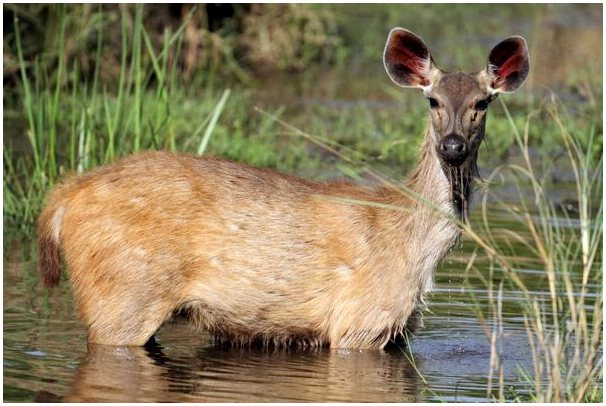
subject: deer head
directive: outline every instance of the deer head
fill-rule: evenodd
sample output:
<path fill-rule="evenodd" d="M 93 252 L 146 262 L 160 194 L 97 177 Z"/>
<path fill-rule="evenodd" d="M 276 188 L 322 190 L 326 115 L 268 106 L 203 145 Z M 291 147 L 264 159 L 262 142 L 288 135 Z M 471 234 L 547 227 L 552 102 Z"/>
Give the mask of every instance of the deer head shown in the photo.
<path fill-rule="evenodd" d="M 418 88 L 422 89 L 429 102 L 430 122 L 427 134 L 444 171 L 450 182 L 453 203 L 462 217 L 466 220 L 471 180 L 477 173 L 476 161 L 478 148 L 485 135 L 486 112 L 490 103 L 501 93 L 515 92 L 526 80 L 529 70 L 529 60 L 526 42 L 521 36 L 508 37 L 497 44 L 489 53 L 487 66 L 484 70 L 473 73 L 454 72 L 450 73 L 438 69 L 425 43 L 413 33 L 403 28 L 395 28 L 390 32 L 384 53 L 384 65 L 391 80 L 399 86 Z"/>

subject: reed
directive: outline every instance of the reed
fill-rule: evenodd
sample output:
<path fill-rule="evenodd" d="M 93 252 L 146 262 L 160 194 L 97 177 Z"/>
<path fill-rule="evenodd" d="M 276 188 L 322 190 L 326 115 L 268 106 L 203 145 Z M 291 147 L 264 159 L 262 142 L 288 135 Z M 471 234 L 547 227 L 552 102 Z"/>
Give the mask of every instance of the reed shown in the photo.
<path fill-rule="evenodd" d="M 484 281 L 489 295 L 487 308 L 473 299 L 473 288 L 469 293 L 478 318 L 483 325 L 492 350 L 491 365 L 488 375 L 487 396 L 499 401 L 526 400 L 541 402 L 593 402 L 602 400 L 601 383 L 603 378 L 602 355 L 603 302 L 602 269 L 603 206 L 602 197 L 602 156 L 595 156 L 595 146 L 601 136 L 594 124 L 578 129 L 572 124 L 567 111 L 557 100 L 548 100 L 540 108 L 528 114 L 520 131 L 503 103 L 517 146 L 523 158 L 523 165 L 508 164 L 497 167 L 484 182 L 481 203 L 481 222 L 470 224 L 458 223 L 465 230 L 464 237 L 475 245 L 475 255 L 471 255 L 466 271 Z M 558 206 L 549 196 L 550 187 L 558 187 L 549 184 L 551 167 L 547 167 L 544 173 L 537 173 L 537 163 L 530 158 L 529 133 L 538 113 L 546 114 L 558 125 L 561 145 L 575 180 L 577 209 L 571 213 Z M 525 300 L 519 303 L 518 310 L 523 317 L 532 357 L 533 371 L 520 370 L 520 376 L 531 385 L 530 395 L 509 391 L 505 383 L 501 351 L 506 330 L 503 314 L 503 293 L 504 285 L 520 293 Z M 538 292 L 526 283 L 519 269 L 538 263 L 547 280 L 545 292 Z M 505 182 L 513 182 L 518 193 L 515 199 L 504 201 L 492 194 L 490 184 Z M 490 221 L 490 211 L 495 209 L 495 204 L 488 205 L 489 197 L 497 201 L 496 208 L 506 213 L 516 224 L 505 229 Z M 385 176 L 367 167 L 366 172 L 376 178 L 388 181 Z M 488 261 L 476 261 L 483 250 Z"/>
<path fill-rule="evenodd" d="M 576 402 L 601 400 L 603 307 L 602 267 L 603 206 L 602 197 L 602 156 L 596 156 L 596 145 L 602 137 L 596 125 L 589 124 L 577 129 L 565 106 L 551 97 L 524 118 L 521 130 L 505 104 L 500 104 L 506 114 L 516 145 L 523 158 L 523 164 L 506 164 L 498 166 L 480 185 L 480 221 L 469 224 L 451 219 L 464 229 L 464 238 L 475 246 L 466 268 L 467 281 L 471 275 L 483 281 L 489 294 L 487 307 L 476 299 L 473 288 L 469 290 L 470 301 L 484 329 L 492 350 L 487 378 L 487 397 L 499 401 Z M 577 208 L 571 212 L 559 206 L 550 198 L 549 189 L 557 186 L 549 183 L 554 167 L 548 165 L 541 174 L 537 172 L 537 163 L 531 158 L 530 133 L 534 121 L 541 114 L 547 114 L 559 128 L 560 142 L 566 160 L 575 180 Z M 501 351 L 507 328 L 503 312 L 503 292 L 505 286 L 519 293 L 524 299 L 516 309 L 523 318 L 534 368 L 530 371 L 520 368 L 520 376 L 530 387 L 513 392 L 506 386 Z M 332 142 L 305 132 L 280 119 L 273 117 L 291 135 L 305 138 L 361 169 L 363 175 L 400 188 L 385 174 L 364 163 L 359 155 L 349 153 Z M 538 264 L 547 281 L 544 293 L 529 286 L 520 270 Z M 517 192 L 516 198 L 503 201 L 493 194 L 491 185 L 510 181 Z M 508 214 L 509 220 L 507 229 L 491 221 L 490 211 L 496 209 Z M 401 189 L 403 194 L 412 195 L 409 190 Z M 488 204 L 490 198 L 498 204 Z M 369 202 L 357 201 L 368 206 Z"/>
<path fill-rule="evenodd" d="M 557 206 L 549 196 L 550 168 L 540 176 L 529 152 L 528 135 L 537 111 L 529 113 L 522 130 L 510 119 L 516 142 L 523 158 L 523 164 L 500 165 L 486 180 L 487 185 L 498 180 L 512 182 L 518 192 L 515 204 L 497 199 L 486 186 L 481 207 L 482 221 L 476 229 L 468 228 L 465 235 L 474 242 L 488 255 L 489 263 L 471 263 L 467 270 L 484 281 L 489 294 L 487 311 L 477 304 L 476 311 L 483 324 L 492 349 L 491 364 L 487 394 L 499 401 L 527 399 L 540 402 L 571 402 L 596 401 L 601 399 L 603 306 L 602 265 L 603 210 L 602 193 L 602 158 L 593 156 L 592 144 L 601 136 L 593 126 L 582 129 L 571 128 L 565 109 L 556 100 L 550 100 L 543 109 L 560 128 L 560 142 L 575 180 L 577 209 L 571 213 Z M 504 283 L 523 294 L 518 310 L 522 315 L 532 354 L 533 371 L 521 370 L 521 377 L 532 385 L 530 395 L 508 394 L 503 381 L 503 364 L 500 353 L 504 333 L 502 289 Z M 542 292 L 530 288 L 519 271 L 529 263 L 538 263 L 546 278 L 546 286 Z M 501 228 L 489 222 L 489 211 L 496 206 L 487 204 L 489 195 L 497 202 L 497 208 L 509 214 L 516 224 L 515 231 Z M 590 141 L 587 146 L 581 146 L 577 131 L 589 131 L 585 135 Z"/>

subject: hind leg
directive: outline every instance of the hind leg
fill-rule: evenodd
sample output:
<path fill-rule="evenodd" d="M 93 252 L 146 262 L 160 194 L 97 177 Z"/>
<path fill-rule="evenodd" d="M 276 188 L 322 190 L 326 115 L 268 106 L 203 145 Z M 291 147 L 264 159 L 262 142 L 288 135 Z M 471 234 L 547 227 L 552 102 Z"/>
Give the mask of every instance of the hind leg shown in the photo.
<path fill-rule="evenodd" d="M 175 301 L 177 285 L 162 278 L 153 278 L 154 274 L 165 270 L 156 269 L 142 261 L 135 261 L 131 257 L 129 261 L 114 261 L 110 263 L 99 260 L 96 265 L 90 261 L 78 263 L 72 261 L 70 275 L 75 299 L 81 316 L 88 328 L 88 341 L 92 343 L 121 346 L 143 346 L 148 340 L 172 314 L 178 305 Z"/>
<path fill-rule="evenodd" d="M 81 304 L 80 308 L 82 316 L 88 327 L 88 341 L 92 343 L 119 346 L 143 346 L 165 321 L 171 317 L 174 307 L 160 299 L 148 298 L 135 298 L 127 294 L 126 297 L 117 295 L 105 296 L 97 300 L 89 301 Z"/>
<path fill-rule="evenodd" d="M 119 229 L 111 233 L 107 230 L 97 230 L 96 245 L 89 244 L 88 235 L 95 235 L 94 231 L 73 226 L 79 232 L 66 235 L 64 242 L 64 249 L 67 268 L 79 312 L 88 328 L 88 341 L 92 343 L 125 346 L 142 346 L 172 314 L 178 306 L 179 294 L 182 284 L 180 276 L 178 259 L 165 253 L 161 256 L 154 256 L 152 249 Z M 78 218 L 78 224 L 88 224 L 85 219 Z"/>
<path fill-rule="evenodd" d="M 98 344 L 121 346 L 144 346 L 161 325 L 171 317 L 176 306 L 160 298 L 138 297 L 128 293 L 124 295 L 118 294 L 103 295 L 98 292 L 89 293 L 85 296 L 74 292 L 82 320 L 86 323 L 88 330 L 88 342 Z"/>

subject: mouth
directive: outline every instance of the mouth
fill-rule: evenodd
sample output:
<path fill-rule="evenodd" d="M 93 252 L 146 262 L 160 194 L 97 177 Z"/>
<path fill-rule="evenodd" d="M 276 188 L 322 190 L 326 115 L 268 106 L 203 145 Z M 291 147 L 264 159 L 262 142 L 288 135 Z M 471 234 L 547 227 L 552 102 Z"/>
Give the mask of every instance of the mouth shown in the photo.
<path fill-rule="evenodd" d="M 469 204 L 471 197 L 473 179 L 478 176 L 478 171 L 476 162 L 477 154 L 473 153 L 468 155 L 466 159 L 461 162 L 452 163 L 444 159 L 441 159 L 442 164 L 442 168 L 449 182 L 450 186 L 451 200 L 460 220 L 466 223 L 468 222 Z"/>

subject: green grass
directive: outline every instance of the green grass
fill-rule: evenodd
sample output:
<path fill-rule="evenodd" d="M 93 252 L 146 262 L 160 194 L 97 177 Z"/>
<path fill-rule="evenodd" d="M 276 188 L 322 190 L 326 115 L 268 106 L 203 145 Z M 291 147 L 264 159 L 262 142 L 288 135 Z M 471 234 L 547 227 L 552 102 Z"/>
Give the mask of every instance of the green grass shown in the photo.
<path fill-rule="evenodd" d="M 17 53 L 19 59 L 21 94 L 20 104 L 26 124 L 27 141 L 20 154 L 14 144 L 24 141 L 17 136 L 9 136 L 8 147 L 5 151 L 4 205 L 5 223 L 30 230 L 48 189 L 66 172 L 82 172 L 137 151 L 152 149 L 164 149 L 202 154 L 208 151 L 216 154 L 245 160 L 256 165 L 277 166 L 281 160 L 288 164 L 293 160 L 274 152 L 271 122 L 259 115 L 253 116 L 250 92 L 242 91 L 230 93 L 229 87 L 209 86 L 202 92 L 186 88 L 176 80 L 177 69 L 171 65 L 168 56 L 177 47 L 182 35 L 179 31 L 166 37 L 163 48 L 155 51 L 147 39 L 148 35 L 141 23 L 141 15 L 138 11 L 135 20 L 135 35 L 129 41 L 125 27 L 122 38 L 123 54 L 118 83 L 112 86 L 101 84 L 96 74 L 90 83 L 82 76 L 78 65 L 66 67 L 58 56 L 58 67 L 37 58 L 31 65 L 24 61 L 19 33 L 19 21 L 15 20 Z M 59 56 L 62 52 L 61 45 L 57 50 Z"/>

